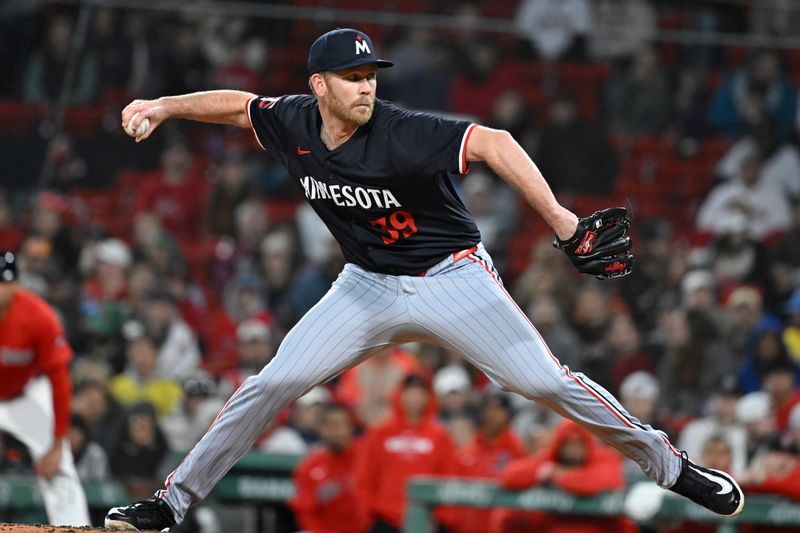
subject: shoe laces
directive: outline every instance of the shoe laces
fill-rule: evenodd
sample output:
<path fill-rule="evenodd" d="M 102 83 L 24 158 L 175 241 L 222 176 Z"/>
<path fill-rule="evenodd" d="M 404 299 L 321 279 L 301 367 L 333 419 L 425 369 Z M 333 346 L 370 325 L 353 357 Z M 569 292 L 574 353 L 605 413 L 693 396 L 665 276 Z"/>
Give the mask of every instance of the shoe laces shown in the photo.
<path fill-rule="evenodd" d="M 137 502 L 132 506 L 135 508 L 146 508 L 150 507 L 154 508 L 158 508 L 158 504 L 153 500 L 150 499 L 146 500 Z"/>
<path fill-rule="evenodd" d="M 160 514 L 164 514 L 162 503 L 158 502 L 155 498 L 150 498 L 150 499 L 137 502 L 133 505 L 133 508 L 139 510 L 149 510 L 156 511 Z"/>

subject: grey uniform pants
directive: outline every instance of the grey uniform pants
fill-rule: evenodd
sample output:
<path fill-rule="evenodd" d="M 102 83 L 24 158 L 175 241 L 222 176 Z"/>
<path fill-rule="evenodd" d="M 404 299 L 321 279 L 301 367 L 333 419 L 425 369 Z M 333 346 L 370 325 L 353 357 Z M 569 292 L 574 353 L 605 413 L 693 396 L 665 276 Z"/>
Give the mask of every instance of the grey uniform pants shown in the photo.
<path fill-rule="evenodd" d="M 646 474 L 663 487 L 672 487 L 680 472 L 681 459 L 664 434 L 638 422 L 609 393 L 583 375 L 560 364 L 530 322 L 506 292 L 484 248 L 479 244 L 474 252 L 455 261 L 452 255 L 430 269 L 422 277 L 375 274 L 348 263 L 328 293 L 289 332 L 274 358 L 258 375 L 249 377 L 227 403 L 208 432 L 166 481 L 165 488 L 158 493 L 173 509 L 180 522 L 189 507 L 203 499 L 251 445 L 267 424 L 283 407 L 317 385 L 323 383 L 406 334 L 423 335 L 458 352 L 502 386 L 542 404 L 585 427 L 601 439 L 638 463 Z"/>

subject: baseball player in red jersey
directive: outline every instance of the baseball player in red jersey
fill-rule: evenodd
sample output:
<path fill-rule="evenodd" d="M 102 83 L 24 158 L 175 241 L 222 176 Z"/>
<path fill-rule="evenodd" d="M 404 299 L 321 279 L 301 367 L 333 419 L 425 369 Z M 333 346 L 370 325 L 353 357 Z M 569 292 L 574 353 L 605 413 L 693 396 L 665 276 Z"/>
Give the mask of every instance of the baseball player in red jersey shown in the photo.
<path fill-rule="evenodd" d="M 0 430 L 7 432 L 26 445 L 34 461 L 41 495 L 51 524 L 80 526 L 90 524 L 85 496 L 76 471 L 67 438 L 69 429 L 71 390 L 69 368 L 72 352 L 64 337 L 62 327 L 49 305 L 39 297 L 19 287 L 16 281 L 16 258 L 12 252 L 0 252 L 0 376 Z"/>

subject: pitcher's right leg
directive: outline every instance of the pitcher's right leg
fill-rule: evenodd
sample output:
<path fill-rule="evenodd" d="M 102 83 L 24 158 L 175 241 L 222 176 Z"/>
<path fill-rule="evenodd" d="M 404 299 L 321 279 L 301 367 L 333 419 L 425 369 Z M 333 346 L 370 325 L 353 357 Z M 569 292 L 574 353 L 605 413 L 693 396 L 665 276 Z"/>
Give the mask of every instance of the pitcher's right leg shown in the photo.
<path fill-rule="evenodd" d="M 390 277 L 374 275 L 348 264 L 330 291 L 298 323 L 287 335 L 274 358 L 258 375 L 249 377 L 231 397 L 206 434 L 165 482 L 165 487 L 155 495 L 168 504 L 176 521 L 180 523 L 190 506 L 204 499 L 216 484 L 251 446 L 270 420 L 286 405 L 315 386 L 328 380 L 355 364 L 369 353 L 390 342 L 385 333 L 392 329 L 404 315 L 405 307 L 398 304 L 398 289 L 396 281 Z M 123 521 L 135 513 L 134 506 L 118 509 L 116 514 L 108 513 L 107 522 Z M 152 513 L 161 512 L 162 501 L 153 501 L 146 506 Z"/>

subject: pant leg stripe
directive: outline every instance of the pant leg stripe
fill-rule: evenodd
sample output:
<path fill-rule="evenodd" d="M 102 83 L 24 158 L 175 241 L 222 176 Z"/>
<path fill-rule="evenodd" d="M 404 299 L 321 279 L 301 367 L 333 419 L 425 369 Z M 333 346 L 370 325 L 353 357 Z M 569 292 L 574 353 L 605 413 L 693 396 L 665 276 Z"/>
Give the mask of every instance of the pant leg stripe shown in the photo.
<path fill-rule="evenodd" d="M 495 278 L 502 283 L 502 280 L 500 279 L 500 275 L 499 273 L 492 263 L 488 261 L 482 257 L 477 253 L 472 254 L 485 264 L 491 271 L 494 275 Z"/>
<path fill-rule="evenodd" d="M 632 429 L 645 429 L 637 425 L 608 401 L 592 388 L 589 387 L 583 380 L 571 373 L 568 367 L 561 364 L 559 360 L 554 356 L 536 328 L 530 321 L 527 316 L 519 307 L 501 283 L 497 279 L 497 278 L 487 266 L 485 262 L 478 257 L 471 254 L 468 258 L 473 262 L 481 264 L 484 268 L 492 277 L 507 297 L 518 311 L 524 318 L 542 342 L 551 358 L 567 375 L 593 396 L 602 404 L 618 419 L 625 425 Z M 671 444 L 667 438 L 660 431 L 659 435 L 669 448 L 671 452 L 677 456 L 681 455 Z"/>
<path fill-rule="evenodd" d="M 171 484 L 171 480 L 177 470 L 188 458 L 191 453 L 191 451 L 185 455 L 181 462 L 168 476 L 165 481 L 164 489 L 160 490 L 156 495 L 159 499 L 164 499 Z M 239 394 L 245 384 L 242 383 L 224 405 L 212 423 L 206 431 L 204 435 L 211 431 L 214 426 L 228 407 L 234 398 Z"/>
<path fill-rule="evenodd" d="M 569 371 L 568 367 L 561 365 L 560 361 L 554 356 L 542 338 L 538 331 L 525 314 L 514 301 L 503 286 L 498 282 L 496 277 L 488 267 L 485 262 L 476 256 L 471 255 L 467 257 L 475 263 L 481 264 L 507 296 L 514 306 L 525 319 L 542 342 L 551 358 L 566 374 L 566 375 L 574 380 L 583 388 L 608 408 L 616 418 L 632 429 L 636 427 L 628 421 L 619 411 L 615 409 L 604 399 L 597 395 L 594 391 L 590 389 L 580 380 Z"/>
<path fill-rule="evenodd" d="M 607 403 L 617 412 L 624 417 L 629 423 L 642 430 L 647 430 L 647 428 L 642 424 L 635 421 L 624 413 L 615 408 L 610 400 L 606 399 Z M 659 435 L 659 436 L 676 456 L 681 456 L 680 452 L 675 449 L 666 436 L 663 431 L 655 430 Z M 605 396 L 601 392 L 585 381 L 580 376 L 576 376 L 570 373 L 574 379 L 579 379 L 582 384 L 592 389 L 596 395 L 602 396 L 605 400 Z M 569 368 L 565 366 L 564 368 Z"/>
<path fill-rule="evenodd" d="M 668 446 L 675 455 L 679 457 L 682 457 L 682 455 L 669 441 L 667 437 L 663 431 L 657 430 L 656 430 L 659 435 L 662 439 Z"/>
<path fill-rule="evenodd" d="M 491 266 L 484 260 L 475 254 L 470 254 L 467 258 L 473 262 L 477 263 L 483 266 L 483 267 L 492 277 L 495 281 L 499 282 L 499 276 L 493 266 Z"/>

